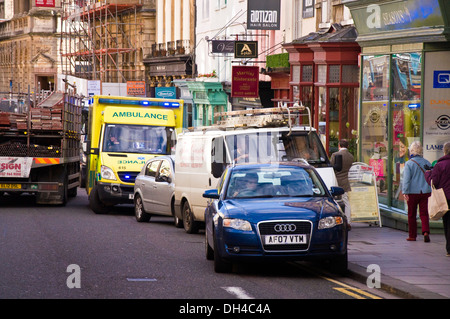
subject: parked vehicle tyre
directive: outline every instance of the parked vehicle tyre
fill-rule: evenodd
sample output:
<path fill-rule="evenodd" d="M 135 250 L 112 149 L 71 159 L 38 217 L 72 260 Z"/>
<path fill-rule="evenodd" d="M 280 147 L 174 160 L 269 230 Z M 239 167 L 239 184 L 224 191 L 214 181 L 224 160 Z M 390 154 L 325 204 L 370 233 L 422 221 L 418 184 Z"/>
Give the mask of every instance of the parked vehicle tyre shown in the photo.
<path fill-rule="evenodd" d="M 151 220 L 151 215 L 145 212 L 144 209 L 142 199 L 138 194 L 136 194 L 134 200 L 134 209 L 136 220 L 139 222 L 149 222 L 150 218 Z"/>
<path fill-rule="evenodd" d="M 101 202 L 98 193 L 98 189 L 96 185 L 95 185 L 91 191 L 89 197 L 89 205 L 92 210 L 97 214 L 105 214 L 109 212 L 110 211 L 110 207 Z"/>
<path fill-rule="evenodd" d="M 187 233 L 192 234 L 197 233 L 199 229 L 198 222 L 195 221 L 191 210 L 188 202 L 185 202 L 183 206 L 182 214 L 183 220 L 183 224 L 184 228 Z"/>
<path fill-rule="evenodd" d="M 231 272 L 232 268 L 232 263 L 224 261 L 220 256 L 218 252 L 216 241 L 214 241 L 214 271 L 217 273 L 227 273 Z"/>
<path fill-rule="evenodd" d="M 208 239 L 206 232 L 205 233 L 205 247 L 206 259 L 209 260 L 214 260 L 214 251 L 209 244 Z"/>

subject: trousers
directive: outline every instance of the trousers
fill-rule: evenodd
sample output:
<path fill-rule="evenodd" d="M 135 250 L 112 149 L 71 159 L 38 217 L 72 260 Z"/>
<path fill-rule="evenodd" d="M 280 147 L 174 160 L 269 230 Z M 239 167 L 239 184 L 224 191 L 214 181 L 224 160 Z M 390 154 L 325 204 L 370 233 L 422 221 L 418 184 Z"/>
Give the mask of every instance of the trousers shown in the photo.
<path fill-rule="evenodd" d="M 422 234 L 430 232 L 429 225 L 428 202 L 428 198 L 432 193 L 423 193 L 419 194 L 408 194 L 408 199 L 407 203 L 408 211 L 408 218 L 409 238 L 417 238 L 417 223 L 416 219 L 417 215 L 417 206 L 419 206 L 419 214 L 422 224 Z"/>

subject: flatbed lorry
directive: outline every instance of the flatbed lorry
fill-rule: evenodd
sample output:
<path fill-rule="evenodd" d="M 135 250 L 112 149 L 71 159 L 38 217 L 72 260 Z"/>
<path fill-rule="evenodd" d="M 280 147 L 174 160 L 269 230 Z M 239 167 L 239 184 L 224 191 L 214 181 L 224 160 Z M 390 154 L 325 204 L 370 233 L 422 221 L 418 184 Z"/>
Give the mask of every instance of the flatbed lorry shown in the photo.
<path fill-rule="evenodd" d="M 36 195 L 36 204 L 65 205 L 69 197 L 77 196 L 77 189 L 80 184 L 80 154 L 81 146 L 80 142 L 81 120 L 81 99 L 68 93 L 55 92 L 37 105 L 19 113 L 11 112 L 0 112 L 0 195 L 6 194 L 16 196 L 27 193 Z"/>

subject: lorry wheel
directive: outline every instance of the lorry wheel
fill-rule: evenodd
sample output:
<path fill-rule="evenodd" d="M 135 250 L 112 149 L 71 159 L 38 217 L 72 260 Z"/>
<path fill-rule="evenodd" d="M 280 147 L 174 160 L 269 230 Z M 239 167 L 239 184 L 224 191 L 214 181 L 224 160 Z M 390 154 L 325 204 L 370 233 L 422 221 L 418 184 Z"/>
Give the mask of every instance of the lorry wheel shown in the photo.
<path fill-rule="evenodd" d="M 91 209 L 97 214 L 105 214 L 109 212 L 110 211 L 110 207 L 101 202 L 99 197 L 98 192 L 97 186 L 94 186 L 89 196 L 89 204 Z"/>
<path fill-rule="evenodd" d="M 150 220 L 151 216 L 151 215 L 145 212 L 144 209 L 142 200 L 140 196 L 136 194 L 135 199 L 134 208 L 136 220 L 139 222 L 147 222 Z"/>
<path fill-rule="evenodd" d="M 192 234 L 197 233 L 199 228 L 198 224 L 195 220 L 189 205 L 186 201 L 183 206 L 182 216 L 183 218 L 183 225 L 186 232 Z"/>

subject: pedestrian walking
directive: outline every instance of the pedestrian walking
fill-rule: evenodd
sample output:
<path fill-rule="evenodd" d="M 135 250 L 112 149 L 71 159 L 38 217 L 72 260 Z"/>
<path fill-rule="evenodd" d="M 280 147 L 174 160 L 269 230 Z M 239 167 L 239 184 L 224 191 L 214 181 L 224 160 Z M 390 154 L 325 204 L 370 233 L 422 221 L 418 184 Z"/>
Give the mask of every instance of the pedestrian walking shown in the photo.
<path fill-rule="evenodd" d="M 338 143 L 338 147 L 339 151 L 332 154 L 330 160 L 333 167 L 336 163 L 336 156 L 341 154 L 342 158 L 342 170 L 336 170 L 336 175 L 338 186 L 343 188 L 345 192 L 342 196 L 343 201 L 345 206 L 345 213 L 349 227 L 351 224 L 351 209 L 348 194 L 351 190 L 350 183 L 348 179 L 348 174 L 351 167 L 354 161 L 354 156 L 349 152 L 348 147 L 349 144 L 347 140 L 341 139 Z"/>
<path fill-rule="evenodd" d="M 431 194 L 431 188 L 425 178 L 425 167 L 431 165 L 430 162 L 422 157 L 423 153 L 423 149 L 421 144 L 419 141 L 415 141 L 409 146 L 410 160 L 406 162 L 403 174 L 402 185 L 402 191 L 407 202 L 408 216 L 408 224 L 409 234 L 408 241 L 416 241 L 417 235 L 417 207 L 419 207 L 419 214 L 422 224 L 422 232 L 425 242 L 430 242 L 430 236 L 428 208 L 428 198 Z"/>
<path fill-rule="evenodd" d="M 437 162 L 432 169 L 427 170 L 425 174 L 426 180 L 431 186 L 431 180 L 436 188 L 441 188 L 443 189 L 448 203 L 450 208 L 450 142 L 446 142 L 443 147 L 444 155 L 443 157 L 439 158 Z M 447 256 L 450 256 L 450 214 L 447 210 L 447 212 L 442 218 L 443 220 L 444 232 L 446 240 L 446 246 Z"/>

